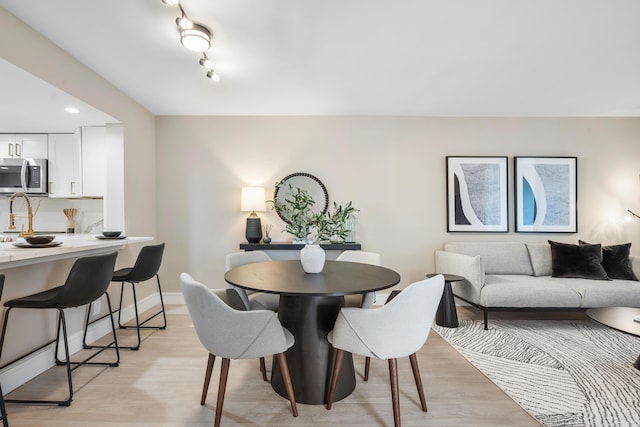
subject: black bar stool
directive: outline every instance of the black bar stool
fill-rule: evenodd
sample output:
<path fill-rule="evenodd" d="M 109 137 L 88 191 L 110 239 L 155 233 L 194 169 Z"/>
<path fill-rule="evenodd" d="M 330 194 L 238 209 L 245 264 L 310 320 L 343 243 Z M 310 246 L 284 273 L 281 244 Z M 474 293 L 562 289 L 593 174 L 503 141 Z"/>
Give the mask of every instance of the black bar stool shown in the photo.
<path fill-rule="evenodd" d="M 1 419 L 3 423 L 3 427 L 8 427 L 8 422 L 6 409 L 5 404 L 4 397 L 1 386 L 0 387 L 0 419 Z M 4 274 L 0 274 L 0 300 L 1 298 L 4 286 L 5 279 L 5 275 Z"/>
<path fill-rule="evenodd" d="M 10 312 L 13 308 L 34 309 L 56 309 L 58 313 L 55 352 L 55 364 L 66 366 L 69 391 L 69 397 L 64 400 L 38 400 L 6 399 L 5 402 L 18 403 L 29 403 L 56 404 L 60 406 L 69 406 L 73 396 L 73 388 L 71 372 L 81 365 L 118 366 L 120 358 L 117 341 L 115 325 L 112 315 L 110 316 L 113 336 L 113 342 L 81 361 L 77 362 L 70 360 L 67 330 L 64 309 L 87 305 L 105 295 L 109 309 L 109 313 L 112 313 L 110 298 L 107 291 L 115 265 L 117 252 L 104 255 L 85 257 L 77 259 L 72 267 L 64 285 L 38 293 L 4 302 L 6 309 L 0 342 L 0 356 L 2 352 Z M 116 349 L 116 362 L 89 362 L 107 348 Z M 58 359 L 58 353 L 61 330 L 64 341 L 65 361 Z"/>
<path fill-rule="evenodd" d="M 120 301 L 118 315 L 118 324 L 119 328 L 126 329 L 134 328 L 134 326 L 125 326 L 121 324 L 122 300 L 125 282 L 130 283 L 132 289 L 136 322 L 135 327 L 137 331 L 137 345 L 133 346 L 120 346 L 120 348 L 125 348 L 133 350 L 138 350 L 141 343 L 140 329 L 166 329 L 166 317 L 161 288 L 158 272 L 161 265 L 165 243 L 143 247 L 140 251 L 133 267 L 121 269 L 114 272 L 111 280 L 115 282 L 121 282 L 121 286 Z M 136 284 L 149 280 L 155 276 L 156 277 L 161 306 L 161 310 L 151 316 L 142 322 L 140 322 L 137 304 L 136 289 Z M 142 326 L 160 314 L 163 316 L 163 326 Z"/>

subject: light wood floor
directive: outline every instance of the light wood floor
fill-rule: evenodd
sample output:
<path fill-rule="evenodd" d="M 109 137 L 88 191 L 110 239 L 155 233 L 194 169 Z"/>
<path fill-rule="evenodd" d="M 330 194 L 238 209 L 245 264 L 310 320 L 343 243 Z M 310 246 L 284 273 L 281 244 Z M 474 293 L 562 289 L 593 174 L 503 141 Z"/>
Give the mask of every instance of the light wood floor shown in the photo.
<path fill-rule="evenodd" d="M 79 367 L 73 374 L 75 393 L 71 407 L 7 404 L 10 426 L 208 426 L 213 425 L 219 363 L 217 359 L 206 405 L 199 404 L 207 354 L 198 341 L 185 307 L 173 306 L 168 309 L 168 328 L 163 331 L 148 332 L 139 351 L 123 350 L 119 368 Z M 399 361 L 399 375 L 402 424 L 408 426 L 539 426 L 539 424 L 450 346 L 433 331 L 418 356 L 429 412 L 422 413 L 408 359 Z M 298 404 L 299 417 L 293 418 L 287 401 L 276 394 L 268 383 L 261 380 L 257 360 L 232 361 L 222 420 L 222 426 L 356 426 L 393 425 L 387 362 L 372 360 L 369 383 L 362 382 L 363 357 L 354 356 L 357 380 L 356 390 L 348 398 L 335 403 L 330 412 L 322 406 Z M 64 397 L 66 383 L 64 367 L 55 367 L 11 393 L 10 397 L 27 396 L 31 398 Z M 458 310 L 460 318 L 481 318 L 478 312 L 462 308 Z M 124 340 L 128 331 L 121 331 Z"/>

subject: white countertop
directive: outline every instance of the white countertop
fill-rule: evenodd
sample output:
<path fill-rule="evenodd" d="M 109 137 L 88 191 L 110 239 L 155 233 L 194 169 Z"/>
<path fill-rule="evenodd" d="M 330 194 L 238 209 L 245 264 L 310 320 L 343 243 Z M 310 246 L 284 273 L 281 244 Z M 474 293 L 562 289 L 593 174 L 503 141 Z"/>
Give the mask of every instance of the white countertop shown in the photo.
<path fill-rule="evenodd" d="M 14 246 L 13 243 L 24 243 L 24 239 L 15 237 L 13 242 L 4 242 L 0 243 L 0 270 L 4 269 L 74 257 L 100 254 L 122 249 L 129 244 L 144 242 L 153 240 L 153 237 L 127 237 L 123 239 L 98 239 L 96 235 L 86 234 L 77 234 L 73 235 L 55 235 L 54 242 L 62 242 L 60 246 L 53 247 L 31 248 L 22 248 Z"/>

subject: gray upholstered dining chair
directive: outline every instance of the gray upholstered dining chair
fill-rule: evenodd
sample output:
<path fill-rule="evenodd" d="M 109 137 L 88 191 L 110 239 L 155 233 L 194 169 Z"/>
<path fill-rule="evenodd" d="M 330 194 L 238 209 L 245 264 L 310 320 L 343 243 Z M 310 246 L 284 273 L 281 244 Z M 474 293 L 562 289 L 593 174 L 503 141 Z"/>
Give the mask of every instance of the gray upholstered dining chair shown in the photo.
<path fill-rule="evenodd" d="M 264 309 L 277 311 L 279 303 L 279 295 L 247 291 L 244 289 L 229 285 L 237 290 L 240 297 L 247 310 Z M 225 272 L 235 267 L 251 263 L 270 261 L 272 260 L 266 252 L 262 251 L 241 251 L 227 254 L 225 262 Z"/>
<path fill-rule="evenodd" d="M 345 261 L 370 264 L 380 266 L 381 264 L 381 258 L 380 254 L 373 252 L 350 250 L 344 250 L 336 259 L 336 261 Z M 375 292 L 368 292 L 361 295 L 349 295 L 345 296 L 345 307 L 353 307 L 370 308 L 375 301 Z"/>
<path fill-rule="evenodd" d="M 216 356 L 223 358 L 219 384 L 214 425 L 219 427 L 221 418 L 229 366 L 231 359 L 250 359 L 273 355 L 277 357 L 282 373 L 293 416 L 298 417 L 297 409 L 287 363 L 284 352 L 294 344 L 294 336 L 280 324 L 275 313 L 268 310 L 239 311 L 231 307 L 225 302 L 227 294 L 236 290 L 232 289 L 211 290 L 203 284 L 194 280 L 189 274 L 183 272 L 180 276 L 181 287 L 189 313 L 192 319 L 198 338 L 209 354 L 201 400 L 201 405 L 204 405 Z"/>
<path fill-rule="evenodd" d="M 400 415 L 397 358 L 409 357 L 421 404 L 422 410 L 428 412 L 417 360 L 416 353 L 426 342 L 444 289 L 444 278 L 440 275 L 434 277 L 411 284 L 385 305 L 377 308 L 363 309 L 346 307 L 341 309 L 332 332 L 328 334 L 328 339 L 336 350 L 335 362 L 327 402 L 327 409 L 331 409 L 337 380 L 343 357 L 345 351 L 370 357 L 388 360 L 391 385 L 391 392 L 395 426 L 400 426 Z"/>

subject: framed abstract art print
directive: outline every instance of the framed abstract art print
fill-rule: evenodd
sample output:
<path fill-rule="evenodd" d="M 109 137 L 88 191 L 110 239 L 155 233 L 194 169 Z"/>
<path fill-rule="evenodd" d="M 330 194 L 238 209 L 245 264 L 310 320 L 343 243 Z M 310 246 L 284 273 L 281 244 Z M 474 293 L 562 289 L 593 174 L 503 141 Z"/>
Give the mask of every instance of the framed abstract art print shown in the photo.
<path fill-rule="evenodd" d="M 454 232 L 508 232 L 508 189 L 507 180 L 508 166 L 507 157 L 459 157 L 450 156 L 446 157 L 447 165 L 447 231 Z"/>
<path fill-rule="evenodd" d="M 577 233 L 577 157 L 515 157 L 514 161 L 515 193 L 515 211 L 516 215 L 515 232 L 570 233 Z"/>

